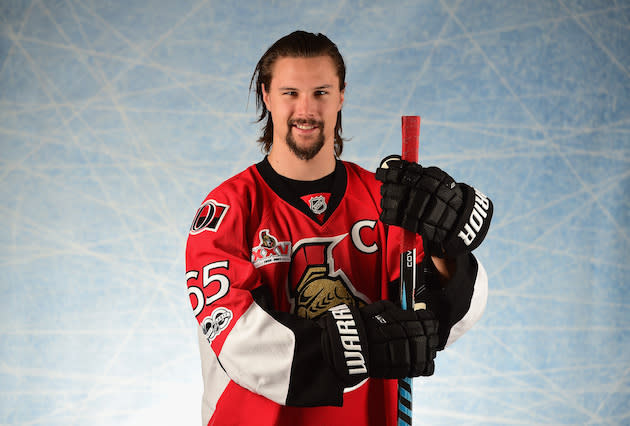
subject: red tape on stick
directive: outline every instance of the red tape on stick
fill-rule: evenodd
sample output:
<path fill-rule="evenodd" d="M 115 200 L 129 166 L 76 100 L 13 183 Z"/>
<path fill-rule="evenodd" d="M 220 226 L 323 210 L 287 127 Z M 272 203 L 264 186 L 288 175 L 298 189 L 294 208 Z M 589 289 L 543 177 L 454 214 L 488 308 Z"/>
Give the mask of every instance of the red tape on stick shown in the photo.
<path fill-rule="evenodd" d="M 402 116 L 402 159 L 411 162 L 418 162 L 419 139 L 421 116 Z"/>
<path fill-rule="evenodd" d="M 418 163 L 418 161 L 420 124 L 421 120 L 420 116 L 402 116 L 402 159 L 406 161 Z M 404 252 L 413 248 L 415 241 L 415 234 L 409 231 L 403 230 L 403 237 L 401 241 L 401 252 Z"/>

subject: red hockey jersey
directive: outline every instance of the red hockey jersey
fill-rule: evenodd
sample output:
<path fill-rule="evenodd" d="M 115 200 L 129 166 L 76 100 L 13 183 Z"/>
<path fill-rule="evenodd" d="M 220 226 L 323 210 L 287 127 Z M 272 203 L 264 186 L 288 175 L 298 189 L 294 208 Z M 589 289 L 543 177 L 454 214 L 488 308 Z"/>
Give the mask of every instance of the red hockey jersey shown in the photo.
<path fill-rule="evenodd" d="M 390 285 L 399 278 L 399 229 L 380 223 L 380 184 L 371 173 L 352 163 L 338 161 L 329 193 L 297 194 L 287 180 L 276 173 L 266 159 L 226 181 L 208 195 L 197 212 L 190 230 L 186 255 L 188 291 L 194 314 L 199 323 L 199 338 L 204 386 L 202 420 L 204 425 L 247 425 L 270 426 L 295 425 L 396 425 L 396 380 L 368 379 L 352 389 L 344 389 L 322 355 L 320 342 L 321 330 L 315 320 L 330 308 L 341 303 L 361 305 L 390 297 Z M 438 298 L 444 301 L 437 309 L 443 345 L 449 344 L 470 328 L 484 312 L 488 281 L 481 266 L 471 254 L 458 268 L 456 276 Z M 418 236 L 419 263 L 423 257 L 421 240 Z"/>

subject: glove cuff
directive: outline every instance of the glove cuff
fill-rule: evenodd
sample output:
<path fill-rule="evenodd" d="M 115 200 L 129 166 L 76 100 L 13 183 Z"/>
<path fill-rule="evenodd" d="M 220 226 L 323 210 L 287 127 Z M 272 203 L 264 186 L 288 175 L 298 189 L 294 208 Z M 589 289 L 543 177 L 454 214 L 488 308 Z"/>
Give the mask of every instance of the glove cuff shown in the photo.
<path fill-rule="evenodd" d="M 368 361 L 367 339 L 364 325 L 357 307 L 342 304 L 330 309 L 319 321 L 324 329 L 321 337 L 324 356 L 346 387 L 354 386 L 368 377 Z"/>
<path fill-rule="evenodd" d="M 493 213 L 493 205 L 490 199 L 485 195 L 476 189 L 463 183 L 458 183 L 462 188 L 464 195 L 464 209 L 460 217 L 459 222 L 455 227 L 453 233 L 448 237 L 443 246 L 444 250 L 442 255 L 450 257 L 456 257 L 468 252 L 472 251 L 478 247 L 484 239 L 489 229 L 490 223 Z M 438 257 L 443 256 L 437 253 Z"/>

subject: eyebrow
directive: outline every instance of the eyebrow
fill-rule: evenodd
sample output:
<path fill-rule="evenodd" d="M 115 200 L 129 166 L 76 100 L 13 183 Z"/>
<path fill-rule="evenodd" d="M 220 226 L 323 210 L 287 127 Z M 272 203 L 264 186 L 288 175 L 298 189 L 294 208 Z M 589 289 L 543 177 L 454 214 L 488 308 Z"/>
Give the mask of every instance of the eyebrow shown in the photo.
<path fill-rule="evenodd" d="M 314 88 L 313 90 L 325 89 L 329 89 L 333 87 L 334 86 L 330 84 L 326 84 Z M 286 86 L 288 87 L 281 87 L 277 90 L 283 90 L 281 91 L 288 90 L 298 90 L 297 88 Z"/>

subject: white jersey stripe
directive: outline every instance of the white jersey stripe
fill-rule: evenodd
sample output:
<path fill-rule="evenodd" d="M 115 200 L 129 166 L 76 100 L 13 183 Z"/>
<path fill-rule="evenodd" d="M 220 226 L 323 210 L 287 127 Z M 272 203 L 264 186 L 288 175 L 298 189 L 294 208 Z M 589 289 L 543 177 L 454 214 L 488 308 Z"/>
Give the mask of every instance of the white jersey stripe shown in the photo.
<path fill-rule="evenodd" d="M 254 393 L 259 394 L 283 406 L 286 402 L 289 386 L 291 369 L 295 348 L 295 335 L 291 330 L 280 323 L 254 302 L 238 320 L 223 344 L 219 358 L 223 366 L 233 381 Z"/>
<path fill-rule="evenodd" d="M 220 366 L 218 360 L 209 343 L 202 331 L 200 326 L 198 326 L 198 336 L 203 380 L 204 390 L 202 400 L 202 425 L 206 426 L 210 420 L 215 410 L 219 399 L 230 382 L 230 378 Z"/>

